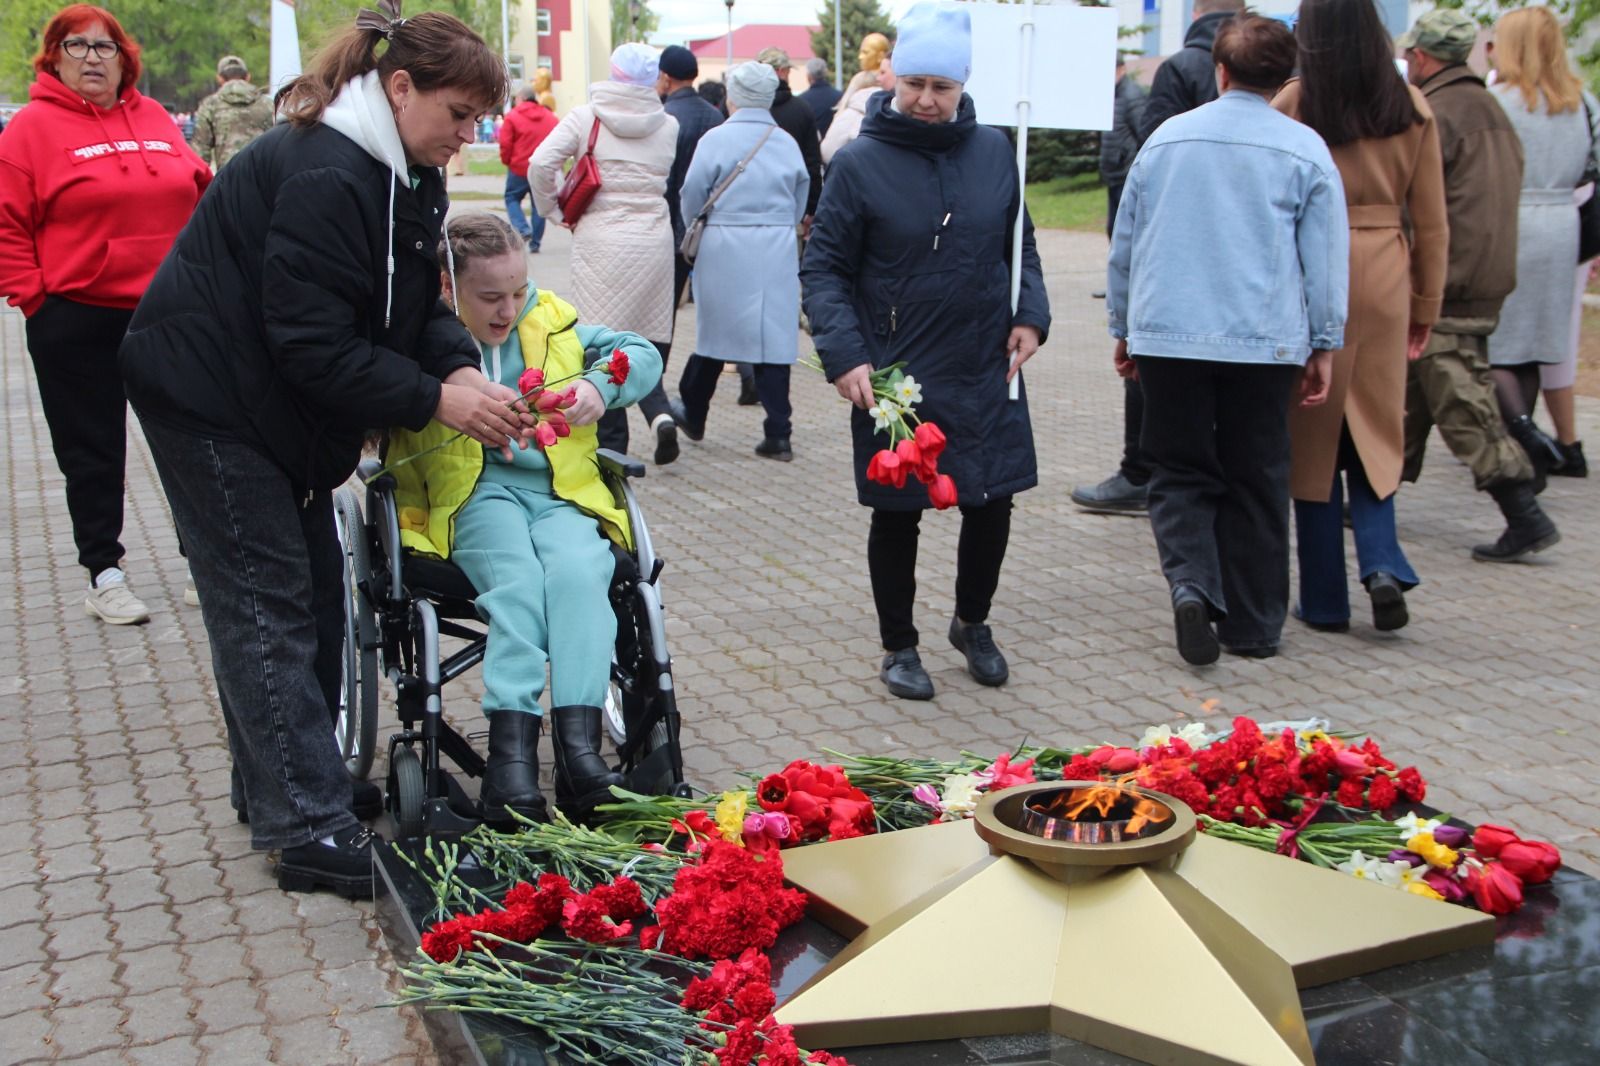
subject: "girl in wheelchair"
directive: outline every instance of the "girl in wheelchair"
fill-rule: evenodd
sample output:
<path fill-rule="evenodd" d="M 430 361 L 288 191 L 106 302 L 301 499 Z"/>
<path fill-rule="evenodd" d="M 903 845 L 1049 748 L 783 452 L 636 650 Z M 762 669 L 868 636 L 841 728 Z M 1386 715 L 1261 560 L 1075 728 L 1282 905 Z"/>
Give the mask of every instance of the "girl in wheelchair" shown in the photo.
<path fill-rule="evenodd" d="M 501 829 L 516 825 L 506 808 L 538 820 L 547 816 L 538 781 L 537 745 L 542 726 L 541 695 L 550 666 L 556 802 L 565 809 L 586 809 L 623 781 L 600 756 L 601 708 L 608 685 L 617 623 L 607 593 L 614 567 L 610 543 L 633 547 L 627 513 L 617 506 L 596 465 L 596 422 L 605 411 L 631 405 L 651 390 L 662 372 L 658 350 L 639 335 L 578 323 L 574 307 L 529 282 L 522 240 L 509 224 L 487 213 L 471 213 L 448 222 L 440 251 L 444 295 L 481 347 L 484 374 L 502 389 L 498 395 L 527 416 L 517 383 L 526 369 L 538 368 L 552 384 L 584 371 L 586 350 L 626 353 L 629 371 L 619 385 L 602 365 L 573 380 L 576 396 L 563 410 L 571 433 L 546 449 L 510 444 L 496 452 L 464 436 L 394 469 L 402 542 L 408 549 L 455 562 L 479 593 L 473 606 L 489 626 L 483 668 L 483 707 L 489 722 L 488 755 L 479 802 L 484 820 Z M 436 421 L 417 433 L 397 429 L 390 436 L 389 463 L 448 441 L 453 432 Z"/>

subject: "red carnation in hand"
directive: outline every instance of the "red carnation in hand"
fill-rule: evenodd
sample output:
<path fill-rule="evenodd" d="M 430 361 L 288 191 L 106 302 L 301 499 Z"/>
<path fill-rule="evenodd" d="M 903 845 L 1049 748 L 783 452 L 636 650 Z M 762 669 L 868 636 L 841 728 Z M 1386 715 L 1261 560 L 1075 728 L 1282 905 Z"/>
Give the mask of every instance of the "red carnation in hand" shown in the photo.
<path fill-rule="evenodd" d="M 927 489 L 930 502 L 935 509 L 944 510 L 956 505 L 958 501 L 958 495 L 955 483 L 949 475 L 943 474 L 937 474 L 928 484 Z"/>
<path fill-rule="evenodd" d="M 540 368 L 528 368 L 520 376 L 518 380 L 518 390 L 524 397 L 543 387 L 545 379 L 544 371 Z"/>
<path fill-rule="evenodd" d="M 616 385 L 621 385 L 626 382 L 630 368 L 629 356 L 620 348 L 613 351 L 609 360 L 609 382 Z"/>
<path fill-rule="evenodd" d="M 869 480 L 888 486 L 902 488 L 906 482 L 907 471 L 898 455 L 893 451 L 883 449 L 874 454 L 869 462 L 866 475 Z"/>

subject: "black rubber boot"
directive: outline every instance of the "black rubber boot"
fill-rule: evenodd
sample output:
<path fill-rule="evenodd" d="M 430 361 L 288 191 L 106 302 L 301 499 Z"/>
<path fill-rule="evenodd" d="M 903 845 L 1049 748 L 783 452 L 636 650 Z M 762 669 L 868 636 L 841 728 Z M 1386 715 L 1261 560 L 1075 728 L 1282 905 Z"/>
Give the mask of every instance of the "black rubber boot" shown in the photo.
<path fill-rule="evenodd" d="M 1541 493 L 1545 487 L 1547 475 L 1561 470 L 1566 464 L 1566 453 L 1560 444 L 1537 426 L 1528 415 L 1522 415 L 1507 423 L 1507 431 L 1524 449 L 1533 464 L 1535 474 L 1532 484 L 1534 494 Z"/>
<path fill-rule="evenodd" d="M 488 713 L 489 726 L 488 755 L 479 802 L 481 818 L 493 829 L 513 831 L 521 824 L 506 810 L 510 808 L 523 817 L 537 821 L 548 821 L 546 802 L 539 788 L 537 747 L 543 719 L 537 714 L 505 710 Z"/>
<path fill-rule="evenodd" d="M 554 748 L 556 801 L 563 813 L 573 818 L 586 818 L 595 805 L 613 800 L 610 788 L 624 784 L 624 778 L 609 766 L 598 751 L 601 741 L 601 708 L 575 705 L 552 708 L 552 739 Z"/>
<path fill-rule="evenodd" d="M 1472 556 L 1475 560 L 1490 562 L 1512 562 L 1527 554 L 1541 551 L 1559 542 L 1561 536 L 1554 523 L 1535 500 L 1531 481 L 1501 483 L 1488 489 L 1507 521 L 1507 528 L 1495 543 L 1474 546 Z"/>

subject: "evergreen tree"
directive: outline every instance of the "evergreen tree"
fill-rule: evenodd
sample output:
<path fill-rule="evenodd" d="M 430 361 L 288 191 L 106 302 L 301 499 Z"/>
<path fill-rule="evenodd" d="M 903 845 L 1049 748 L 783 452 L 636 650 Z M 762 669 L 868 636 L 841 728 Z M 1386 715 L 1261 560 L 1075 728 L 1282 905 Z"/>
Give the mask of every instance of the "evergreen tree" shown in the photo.
<path fill-rule="evenodd" d="M 834 53 L 834 4 L 829 0 L 825 0 L 819 12 L 820 27 L 811 37 L 813 54 L 827 63 L 830 81 L 837 69 L 842 69 L 841 83 L 847 83 L 858 68 L 857 56 L 862 39 L 870 33 L 879 32 L 892 40 L 894 35 L 892 23 L 878 0 L 841 0 L 842 20 L 842 47 L 845 55 L 842 68 L 837 67 Z"/>

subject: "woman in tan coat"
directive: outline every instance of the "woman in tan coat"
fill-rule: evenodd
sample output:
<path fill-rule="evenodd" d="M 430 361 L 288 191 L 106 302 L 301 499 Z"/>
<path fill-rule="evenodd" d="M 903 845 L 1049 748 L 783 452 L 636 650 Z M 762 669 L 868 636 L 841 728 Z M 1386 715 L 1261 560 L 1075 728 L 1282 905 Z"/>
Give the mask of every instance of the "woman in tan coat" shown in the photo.
<path fill-rule="evenodd" d="M 1348 630 L 1350 611 L 1344 559 L 1341 471 L 1345 477 L 1361 578 L 1371 598 L 1376 629 L 1397 630 L 1409 621 L 1403 592 L 1419 583 L 1397 540 L 1393 499 L 1402 465 L 1406 361 L 1419 357 L 1440 307 L 1447 263 L 1448 237 L 1440 147 L 1433 116 L 1419 91 L 1407 85 L 1393 65 L 1393 46 L 1370 0 L 1304 0 L 1297 25 L 1301 78 L 1283 88 L 1274 106 L 1312 127 L 1328 144 L 1344 184 L 1350 224 L 1350 301 L 1344 348 L 1335 355 L 1331 394 L 1325 406 L 1290 410 L 1292 451 L 1291 490 L 1295 503 L 1300 580 L 1299 616 L 1315 629 Z"/>

